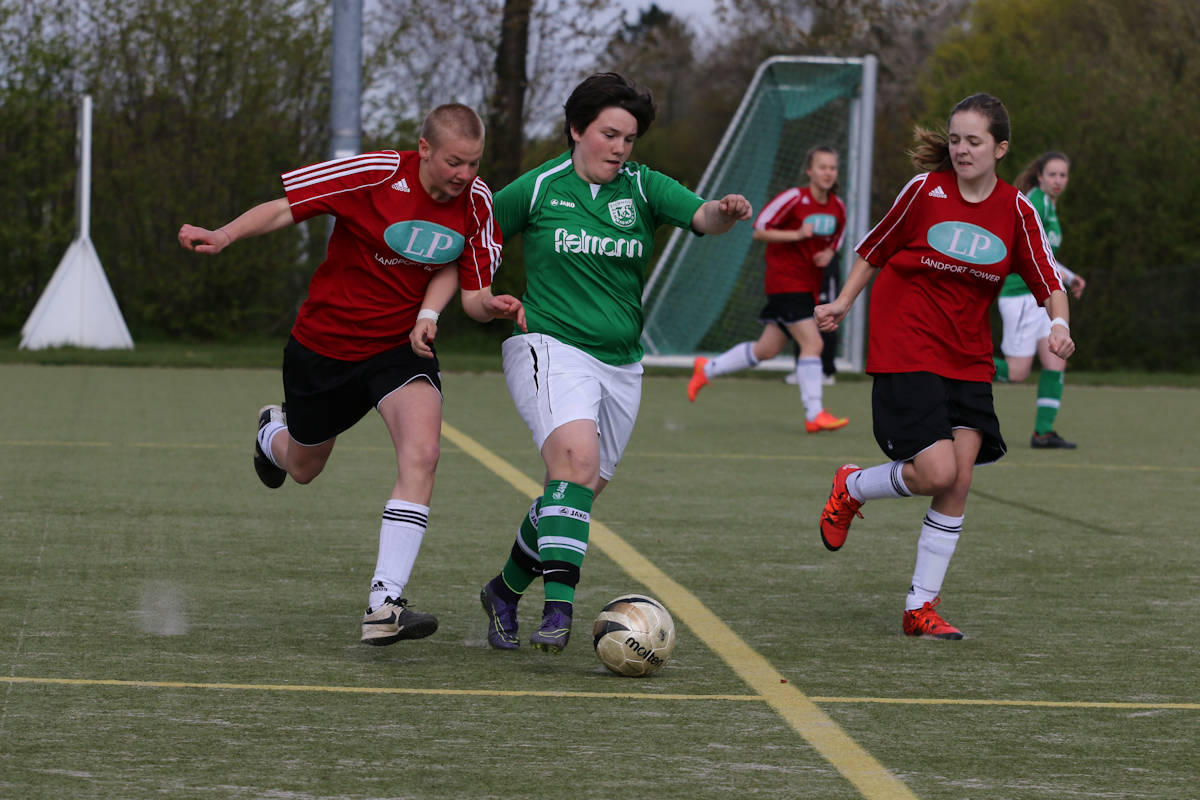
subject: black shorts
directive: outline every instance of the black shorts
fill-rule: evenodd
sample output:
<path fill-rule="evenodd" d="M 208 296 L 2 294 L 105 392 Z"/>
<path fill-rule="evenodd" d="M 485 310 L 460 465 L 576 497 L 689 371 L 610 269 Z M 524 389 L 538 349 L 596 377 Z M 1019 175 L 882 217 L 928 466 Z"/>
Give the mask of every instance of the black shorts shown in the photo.
<path fill-rule="evenodd" d="M 945 378 L 929 372 L 909 373 L 880 373 L 873 376 L 872 402 L 874 435 L 883 452 L 893 460 L 909 460 L 941 439 L 953 439 L 953 428 L 970 428 L 980 431 L 983 441 L 975 464 L 985 464 L 995 462 L 1007 452 L 995 412 L 991 384 Z"/>
<path fill-rule="evenodd" d="M 359 362 L 328 358 L 305 347 L 292 337 L 284 348 L 283 377 L 287 426 L 292 438 L 304 445 L 320 444 L 348 430 L 389 394 L 416 379 L 426 379 L 441 393 L 439 364 L 437 358 L 425 359 L 415 354 L 407 343 Z"/>
<path fill-rule="evenodd" d="M 767 302 L 760 313 L 759 320 L 764 325 L 773 323 L 779 325 L 786 333 L 789 326 L 805 319 L 814 318 L 815 299 L 813 294 L 808 292 L 787 293 L 771 294 L 767 296 Z"/>

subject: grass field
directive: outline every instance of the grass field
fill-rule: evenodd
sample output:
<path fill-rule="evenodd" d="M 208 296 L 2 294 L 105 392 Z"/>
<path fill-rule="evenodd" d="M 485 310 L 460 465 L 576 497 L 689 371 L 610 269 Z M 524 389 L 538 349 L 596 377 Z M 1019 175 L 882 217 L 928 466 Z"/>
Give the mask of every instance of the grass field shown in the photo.
<path fill-rule="evenodd" d="M 637 431 L 616 479 L 595 505 L 591 547 L 578 597 L 576 639 L 560 657 L 487 649 L 476 592 L 503 562 L 542 466 L 497 374 L 445 374 L 445 436 L 429 531 L 407 595 L 442 620 L 434 637 L 377 649 L 358 644 L 358 625 L 375 557 L 380 513 L 394 477 L 393 456 L 381 423 L 374 414 L 342 438 L 325 474 L 310 486 L 263 489 L 250 467 L 254 410 L 280 392 L 276 369 L 164 369 L 6 364 L 0 375 L 0 798 L 730 798 L 893 798 L 1006 800 L 1056 798 L 1195 798 L 1200 795 L 1200 459 L 1196 389 L 1068 386 L 1058 427 L 1081 446 L 1075 452 L 1033 452 L 1027 445 L 1033 414 L 1033 386 L 998 386 L 996 399 L 1011 451 L 1001 463 L 978 471 L 961 542 L 944 587 L 942 611 L 969 636 L 959 643 L 908 639 L 898 629 L 924 501 L 870 502 L 844 550 L 830 554 L 820 545 L 815 522 L 836 465 L 882 461 L 870 432 L 868 383 L 847 381 L 826 390 L 827 405 L 853 422 L 839 433 L 806 436 L 796 390 L 777 380 L 724 380 L 689 405 L 682 378 L 648 377 Z M 680 638 L 672 662 L 648 680 L 611 677 L 591 653 L 588 622 L 604 602 L 628 590 L 653 594 L 674 612 Z M 542 599 L 536 584 L 520 621 L 532 629 Z"/>

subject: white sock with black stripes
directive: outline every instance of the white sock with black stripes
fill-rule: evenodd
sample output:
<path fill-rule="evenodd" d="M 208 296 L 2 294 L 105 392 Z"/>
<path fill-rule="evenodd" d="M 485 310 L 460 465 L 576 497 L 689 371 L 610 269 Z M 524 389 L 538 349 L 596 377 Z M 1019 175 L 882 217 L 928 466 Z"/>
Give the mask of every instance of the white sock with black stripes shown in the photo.
<path fill-rule="evenodd" d="M 378 608 L 388 597 L 399 599 L 408 581 L 428 523 L 429 506 L 391 498 L 385 506 L 381 525 L 377 563 L 369 594 L 368 607 L 373 610 Z"/>
<path fill-rule="evenodd" d="M 710 378 L 746 369 L 758 365 L 759 361 L 753 354 L 754 341 L 746 341 L 735 345 L 723 353 L 708 361 L 704 366 L 705 375 Z"/>
<path fill-rule="evenodd" d="M 259 430 L 257 436 L 258 443 L 263 453 L 268 459 L 273 464 L 277 467 L 284 468 L 278 462 L 272 448 L 272 442 L 275 436 L 282 431 L 287 431 L 285 423 L 277 421 L 270 421 Z"/>
<path fill-rule="evenodd" d="M 847 489 L 851 496 L 862 503 L 869 500 L 908 497 L 912 495 L 902 479 L 902 468 L 906 462 L 896 461 L 861 469 L 850 474 L 846 481 Z"/>
<path fill-rule="evenodd" d="M 926 602 L 931 602 L 938 596 L 950 561 L 962 530 L 963 516 L 954 517 L 939 513 L 931 508 L 926 513 L 918 543 L 918 552 L 912 580 L 905 604 L 905 610 L 921 609 Z"/>

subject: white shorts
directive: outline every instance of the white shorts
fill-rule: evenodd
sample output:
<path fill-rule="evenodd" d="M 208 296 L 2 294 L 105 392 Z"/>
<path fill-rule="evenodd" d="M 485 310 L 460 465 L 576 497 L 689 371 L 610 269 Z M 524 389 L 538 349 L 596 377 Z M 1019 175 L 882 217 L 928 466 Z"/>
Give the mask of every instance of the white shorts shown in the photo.
<path fill-rule="evenodd" d="M 1002 297 L 998 298 L 998 307 L 1002 317 L 1003 331 L 1001 350 L 1005 356 L 1022 357 L 1033 357 L 1037 352 L 1037 342 L 1048 337 L 1050 332 L 1050 319 L 1045 309 L 1037 303 L 1033 295 L 1030 293 L 1017 296 Z"/>
<path fill-rule="evenodd" d="M 600 475 L 607 481 L 611 479 L 631 436 L 639 409 L 643 368 L 640 363 L 618 366 L 605 364 L 579 349 L 546 335 L 533 333 L 513 336 L 502 345 L 503 367 L 507 385 L 517 411 L 528 427 L 539 452 L 550 434 L 562 424 L 586 418 L 597 425 L 600 449 Z"/>

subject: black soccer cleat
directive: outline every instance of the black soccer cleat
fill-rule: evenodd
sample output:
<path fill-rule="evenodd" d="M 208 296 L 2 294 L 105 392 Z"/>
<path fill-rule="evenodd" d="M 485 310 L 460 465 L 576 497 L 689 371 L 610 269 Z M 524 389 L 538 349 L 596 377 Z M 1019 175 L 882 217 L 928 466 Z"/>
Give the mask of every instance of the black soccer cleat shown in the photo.
<path fill-rule="evenodd" d="M 1075 449 L 1077 445 L 1064 439 L 1055 431 L 1052 430 L 1043 434 L 1033 433 L 1030 444 L 1032 448 L 1039 449 Z"/>
<path fill-rule="evenodd" d="M 255 471 L 263 484 L 272 489 L 281 487 L 287 475 L 285 470 L 275 465 L 266 455 L 259 444 L 256 431 L 253 460 Z M 284 422 L 284 416 L 282 408 L 277 405 L 267 405 L 259 410 L 258 419 L 258 431 L 273 421 Z"/>
<path fill-rule="evenodd" d="M 433 614 L 415 611 L 407 608 L 407 600 L 388 597 L 377 609 L 368 609 L 363 618 L 361 642 L 368 645 L 381 646 L 392 644 L 402 639 L 415 639 L 427 637 L 438 629 L 438 620 Z"/>

